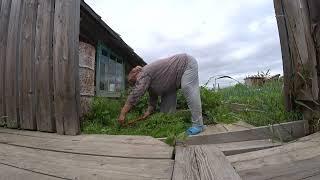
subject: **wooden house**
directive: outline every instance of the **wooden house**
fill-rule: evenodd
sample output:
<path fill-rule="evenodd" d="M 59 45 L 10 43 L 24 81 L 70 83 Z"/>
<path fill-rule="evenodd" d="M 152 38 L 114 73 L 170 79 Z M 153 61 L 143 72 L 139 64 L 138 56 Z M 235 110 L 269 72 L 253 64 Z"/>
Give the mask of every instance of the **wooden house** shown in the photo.
<path fill-rule="evenodd" d="M 0 0 L 0 126 L 11 128 L 16 128 L 42 131 L 73 135 L 80 133 L 79 116 L 86 111 L 89 103 L 93 96 L 118 97 L 120 93 L 126 86 L 125 76 L 132 67 L 146 64 L 121 38 L 118 34 L 111 29 L 83 0 Z"/>

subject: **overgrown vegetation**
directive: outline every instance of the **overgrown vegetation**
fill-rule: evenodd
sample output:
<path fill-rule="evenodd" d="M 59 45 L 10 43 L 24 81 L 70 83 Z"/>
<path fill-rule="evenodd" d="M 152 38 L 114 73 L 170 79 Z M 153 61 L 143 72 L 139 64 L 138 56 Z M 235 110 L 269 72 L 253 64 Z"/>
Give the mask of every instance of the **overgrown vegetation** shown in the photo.
<path fill-rule="evenodd" d="M 289 113 L 285 112 L 282 94 L 282 81 L 274 81 L 267 83 L 261 87 L 248 87 L 241 84 L 231 87 L 223 89 L 217 92 L 201 86 L 201 93 L 203 112 L 205 124 L 209 124 L 221 122 L 224 123 L 231 123 L 240 120 L 247 122 L 256 126 L 259 126 L 300 119 L 299 113 Z M 127 135 L 149 135 L 155 137 L 170 137 L 166 140 L 171 141 L 175 137 L 181 135 L 191 123 L 190 114 L 187 110 L 187 104 L 181 92 L 178 92 L 178 111 L 174 114 L 170 114 L 156 113 L 151 116 L 145 121 L 138 122 L 134 125 L 127 127 L 120 127 L 116 121 L 122 106 L 125 101 L 125 96 L 119 99 L 95 98 L 92 104 L 91 111 L 85 118 L 82 124 L 82 131 L 85 133 L 100 133 L 118 135 L 118 134 Z M 132 112 L 127 116 L 127 121 L 133 120 L 143 113 L 147 106 L 148 98 L 146 94 L 141 100 Z"/>
<path fill-rule="evenodd" d="M 249 87 L 239 84 L 233 87 L 225 88 L 219 92 L 223 97 L 224 102 L 224 106 L 229 110 L 227 114 L 223 112 L 224 118 L 220 116 L 218 119 L 224 122 L 228 122 L 236 120 L 242 120 L 248 123 L 256 126 L 260 126 L 291 121 L 297 120 L 301 118 L 301 113 L 289 113 L 285 111 L 283 94 L 282 89 L 282 81 L 271 81 L 266 83 L 260 87 Z"/>

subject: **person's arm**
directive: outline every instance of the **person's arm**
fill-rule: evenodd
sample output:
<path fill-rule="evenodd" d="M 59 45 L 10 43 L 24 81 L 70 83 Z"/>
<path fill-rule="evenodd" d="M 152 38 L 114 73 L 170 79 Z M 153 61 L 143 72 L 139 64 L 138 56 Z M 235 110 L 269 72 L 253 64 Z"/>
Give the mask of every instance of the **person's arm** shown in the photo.
<path fill-rule="evenodd" d="M 129 95 L 125 104 L 122 109 L 118 119 L 119 123 L 122 124 L 126 121 L 125 120 L 127 114 L 132 108 L 132 107 L 136 105 L 139 100 L 141 96 L 143 96 L 147 89 L 148 89 L 151 79 L 148 75 L 146 75 L 142 74 L 141 77 L 138 78 L 136 83 L 134 87 Z"/>
<path fill-rule="evenodd" d="M 119 125 L 120 123 L 121 125 L 124 124 L 127 113 L 132 109 L 132 105 L 126 103 L 123 107 L 118 118 Z"/>
<path fill-rule="evenodd" d="M 153 92 L 149 92 L 149 102 L 148 107 L 142 118 L 144 119 L 151 115 L 154 111 L 155 111 L 158 99 L 158 96 L 157 95 L 152 93 Z"/>

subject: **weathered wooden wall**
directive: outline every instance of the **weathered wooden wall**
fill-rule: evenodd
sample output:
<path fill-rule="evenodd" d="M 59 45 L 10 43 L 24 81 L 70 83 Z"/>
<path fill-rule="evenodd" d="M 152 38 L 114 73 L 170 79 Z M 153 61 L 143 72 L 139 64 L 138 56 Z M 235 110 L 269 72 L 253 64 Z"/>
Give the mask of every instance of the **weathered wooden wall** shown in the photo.
<path fill-rule="evenodd" d="M 54 132 L 73 135 L 78 134 L 80 130 L 79 123 L 79 70 L 78 65 L 79 57 L 78 52 L 79 40 L 80 4 L 80 0 L 0 0 L 0 125 L 15 128 Z"/>
<path fill-rule="evenodd" d="M 318 23 L 320 20 L 320 4 L 318 0 L 274 0 L 275 11 L 277 19 L 283 59 L 284 81 L 284 90 L 286 99 L 285 99 L 287 110 L 291 111 L 298 107 L 303 113 L 305 119 L 310 121 L 311 125 L 310 132 L 315 131 L 313 124 L 313 120 L 319 116 L 319 96 L 320 70 L 319 66 L 320 56 L 319 48 L 320 42 L 319 36 Z"/>

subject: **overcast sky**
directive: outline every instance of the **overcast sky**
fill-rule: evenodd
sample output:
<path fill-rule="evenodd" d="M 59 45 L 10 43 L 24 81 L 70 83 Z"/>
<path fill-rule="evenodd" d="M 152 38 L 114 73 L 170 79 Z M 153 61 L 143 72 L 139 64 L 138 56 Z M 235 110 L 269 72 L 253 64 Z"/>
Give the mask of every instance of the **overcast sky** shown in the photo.
<path fill-rule="evenodd" d="M 272 0 L 85 0 L 102 18 L 112 29 L 119 33 L 126 43 L 130 45 L 135 51 L 139 55 L 148 63 L 150 63 L 157 59 L 179 53 L 185 52 L 195 57 L 199 63 L 199 72 L 201 84 L 205 82 L 212 76 L 228 75 L 240 80 L 249 75 L 255 74 L 259 71 L 265 71 L 270 69 L 272 74 L 282 73 L 281 53 L 276 20 Z M 222 86 L 229 85 L 231 81 L 220 81 Z"/>

